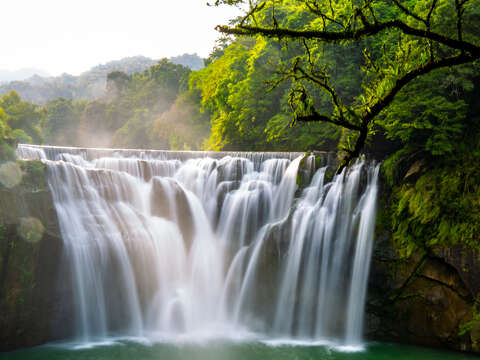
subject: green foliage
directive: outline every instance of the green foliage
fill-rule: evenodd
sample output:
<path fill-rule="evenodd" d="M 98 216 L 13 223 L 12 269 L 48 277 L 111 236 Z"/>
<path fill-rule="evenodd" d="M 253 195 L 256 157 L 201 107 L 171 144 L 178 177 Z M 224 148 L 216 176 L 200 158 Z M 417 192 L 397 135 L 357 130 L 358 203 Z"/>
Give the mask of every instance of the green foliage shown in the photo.
<path fill-rule="evenodd" d="M 242 38 L 234 41 L 221 49 L 221 56 L 217 50 L 207 62 L 208 66 L 200 71 L 191 75 L 190 86 L 201 91 L 202 101 L 202 110 L 211 114 L 212 132 L 206 146 L 210 150 L 272 150 L 301 151 L 313 149 L 335 149 L 339 136 L 339 131 L 329 124 L 298 124 L 292 127 L 292 116 L 288 104 L 291 82 L 277 84 L 276 79 L 279 75 L 275 70 L 296 58 L 300 50 L 298 44 L 280 45 L 273 41 L 260 38 L 256 39 Z M 305 23 L 304 12 L 292 10 L 289 18 L 285 12 L 285 22 L 296 18 L 298 23 Z M 319 103 L 323 100 L 317 90 L 316 99 Z"/>
<path fill-rule="evenodd" d="M 446 70 L 433 73 L 407 88 L 399 97 L 382 120 L 387 136 L 401 140 L 404 146 L 385 161 L 382 167 L 384 178 L 392 189 L 391 214 L 393 237 L 398 249 L 406 256 L 420 248 L 427 250 L 439 246 L 460 245 L 480 249 L 480 146 L 478 140 L 480 133 L 478 96 L 480 92 L 480 82 L 477 73 L 478 63 L 455 70 Z"/>
<path fill-rule="evenodd" d="M 47 119 L 42 123 L 49 143 L 72 145 L 184 149 L 241 150 L 335 150 L 340 140 L 340 149 L 353 149 L 359 134 L 353 129 L 343 130 L 326 123 L 295 123 L 295 116 L 312 113 L 313 109 L 341 117 L 340 108 L 355 126 L 361 126 L 361 112 L 368 112 L 371 104 L 382 99 L 404 74 L 427 61 L 429 41 L 413 38 L 393 29 L 369 37 L 332 43 L 275 39 L 263 37 L 221 38 L 202 70 L 191 72 L 184 67 L 164 60 L 142 72 L 131 73 L 120 71 L 111 72 L 107 77 L 106 93 L 103 97 L 89 103 L 78 104 L 69 100 L 58 99 L 46 105 Z M 375 125 L 368 126 L 369 140 L 378 132 L 390 140 L 403 143 L 403 158 L 421 151 L 434 156 L 446 156 L 456 151 L 456 145 L 470 128 L 465 120 L 468 116 L 468 95 L 473 89 L 472 79 L 478 71 L 478 65 L 435 71 L 413 82 L 398 93 L 388 110 L 380 114 Z M 276 23 L 278 27 L 301 30 L 310 29 L 340 30 L 340 22 L 352 28 L 362 25 L 354 12 L 355 3 L 340 1 L 331 6 L 315 1 L 282 0 L 274 3 L 270 1 L 259 2 L 261 8 L 249 22 L 261 27 Z M 419 21 L 392 4 L 379 1 L 369 2 L 370 10 L 382 21 L 400 19 L 412 26 L 424 26 Z M 455 30 L 456 22 L 445 17 L 453 9 L 451 0 L 441 0 L 431 16 L 437 32 L 450 33 Z M 476 27 L 477 7 L 469 5 L 464 14 L 465 36 L 477 42 Z M 400 2 L 408 9 L 424 17 L 431 11 L 428 2 L 417 0 Z M 316 76 L 317 82 L 299 75 L 285 76 L 294 63 Z M 343 104 L 336 106 L 327 90 L 331 87 Z M 316 16 L 308 6 L 319 6 L 316 10 L 329 16 Z M 451 51 L 442 45 L 435 49 L 437 55 Z"/>
<path fill-rule="evenodd" d="M 473 73 L 479 70 L 477 65 L 463 67 L 462 71 L 454 70 L 441 70 L 424 77 L 413 83 L 400 93 L 378 124 L 384 128 L 388 139 L 398 139 L 416 150 L 422 150 L 436 156 L 448 155 L 456 151 L 459 141 L 463 140 L 464 134 L 470 130 L 467 118 L 469 95 L 474 89 L 472 81 Z"/>
<path fill-rule="evenodd" d="M 0 160 L 13 159 L 14 149 L 17 143 L 34 143 L 41 144 L 45 141 L 52 145 L 75 146 L 104 146 L 150 148 L 167 148 L 177 147 L 198 148 L 207 136 L 205 126 L 209 122 L 200 113 L 198 96 L 182 96 L 188 89 L 190 70 L 184 66 L 175 64 L 163 59 L 147 70 L 130 74 L 120 71 L 115 71 L 108 74 L 105 94 L 100 98 L 92 102 L 76 101 L 62 97 L 48 101 L 44 108 L 21 100 L 19 95 L 14 92 L 4 95 L 0 99 Z M 178 101 L 177 108 L 170 112 L 178 114 L 179 106 L 187 106 L 184 116 L 175 118 L 176 130 L 170 132 L 167 127 L 163 128 L 160 119 Z M 188 130 L 189 134 L 184 136 L 183 132 Z M 198 134 L 191 133 L 196 130 L 200 130 Z M 196 57 L 188 57 L 191 61 Z"/>
<path fill-rule="evenodd" d="M 156 65 L 141 73 L 136 73 L 129 76 L 121 73 L 111 73 L 108 78 L 106 98 L 108 102 L 105 106 L 103 119 L 106 132 L 113 132 L 112 146 L 119 147 L 160 148 L 170 148 L 168 134 L 162 134 L 154 125 L 161 116 L 171 108 L 179 96 L 187 90 L 190 70 L 182 65 L 177 65 L 163 59 Z"/>
<path fill-rule="evenodd" d="M 77 128 L 80 122 L 82 113 L 87 105 L 83 102 L 76 102 L 61 97 L 57 99 L 49 101 L 44 108 L 46 115 L 42 123 L 42 129 L 45 134 L 45 140 L 47 144 L 72 145 L 76 145 L 78 141 L 78 132 Z"/>
<path fill-rule="evenodd" d="M 7 122 L 7 116 L 4 110 L 0 107 L 0 162 L 5 162 L 3 161 L 9 160 L 13 158 L 13 150 L 9 143 L 11 142 L 11 135 L 12 131 L 10 127 Z"/>
<path fill-rule="evenodd" d="M 45 191 L 48 187 L 45 173 L 46 165 L 38 160 L 31 160 L 25 161 L 21 160 L 17 160 L 17 163 L 20 167 L 22 175 L 21 187 L 30 189 L 33 191 Z"/>
<path fill-rule="evenodd" d="M 0 99 L 0 108 L 3 109 L 4 117 L 8 126 L 12 129 L 22 130 L 24 134 L 19 131 L 12 134 L 13 138 L 17 138 L 23 140 L 30 140 L 39 144 L 43 142 L 43 136 L 40 127 L 40 123 L 44 115 L 44 111 L 35 105 L 21 100 L 19 95 L 13 91 L 8 94 L 4 95 Z"/>
<path fill-rule="evenodd" d="M 203 145 L 210 133 L 209 114 L 205 112 L 202 113 L 200 107 L 200 94 L 198 90 L 189 90 L 178 97 L 175 102 L 168 111 L 164 112 L 161 116 L 154 120 L 153 129 L 153 135 L 159 139 L 165 139 L 165 147 L 174 150 L 184 150 L 201 149 Z"/>
<path fill-rule="evenodd" d="M 473 314 L 472 319 L 465 323 L 460 326 L 459 333 L 457 333 L 461 336 L 466 334 L 469 333 L 476 324 L 480 323 L 480 311 L 477 310 L 478 305 L 476 304 L 475 304 L 472 309 Z"/>
<path fill-rule="evenodd" d="M 408 147 L 404 147 L 392 155 L 382 163 L 382 168 L 381 166 L 382 174 L 382 178 L 385 179 L 388 186 L 392 187 L 397 184 L 402 173 L 404 174 L 408 171 L 402 167 L 402 161 L 411 153 L 411 149 Z"/>
<path fill-rule="evenodd" d="M 148 119 L 148 112 L 139 110 L 134 113 L 120 129 L 115 132 L 113 139 L 113 146 L 117 147 L 132 148 L 148 148 L 150 141 L 148 134 L 152 126 Z M 146 144 L 143 146 L 140 144 Z"/>
<path fill-rule="evenodd" d="M 436 246 L 449 246 L 458 244 L 480 249 L 480 182 L 480 150 L 478 146 L 473 149 L 464 149 L 460 156 L 451 159 L 426 171 L 413 183 L 404 183 L 394 187 L 394 192 L 392 204 L 392 220 L 393 238 L 398 248 L 404 255 L 409 256 L 411 252 L 418 248 L 428 249 Z"/>
<path fill-rule="evenodd" d="M 12 91 L 8 94 L 4 95 L 0 98 L 0 162 L 14 159 L 14 150 L 17 143 L 32 143 L 30 142 L 42 143 L 43 139 L 43 135 L 40 126 L 40 124 L 44 116 L 44 111 L 37 106 L 21 100 L 18 94 Z"/>
<path fill-rule="evenodd" d="M 44 108 L 45 117 L 42 123 L 47 142 L 53 145 L 102 147 L 151 148 L 165 149 L 172 148 L 169 139 L 174 137 L 169 132 L 168 128 L 162 129 L 158 121 L 187 90 L 190 70 L 184 66 L 175 64 L 163 59 L 147 70 L 130 74 L 120 71 L 115 71 L 108 74 L 105 95 L 97 100 L 86 102 L 73 101 L 65 98 L 59 98 L 48 102 Z M 186 142 L 192 141 L 196 143 L 184 145 L 198 148 L 198 137 L 191 136 Z M 187 124 L 191 119 L 177 118 L 178 124 Z M 198 119 L 198 105 L 195 114 L 190 114 Z"/>
<path fill-rule="evenodd" d="M 433 1 L 421 0 L 401 0 L 390 2 L 378 0 L 355 2 L 344 0 L 329 2 L 318 0 L 263 0 L 249 3 L 245 16 L 229 26 L 217 27 L 224 34 L 250 37 L 284 47 L 299 48 L 289 61 L 282 57 L 277 66 L 279 75 L 277 85 L 292 82 L 289 100 L 295 121 L 311 122 L 316 121 L 334 124 L 344 128 L 340 146 L 344 155 L 339 171 L 362 153 L 378 132 L 387 138 L 415 144 L 417 148 L 436 156 L 451 154 L 455 149 L 455 143 L 465 131 L 463 122 L 468 108 L 463 95 L 445 94 L 455 77 L 447 73 L 463 72 L 480 59 L 479 2 L 446 0 Z M 219 1 L 215 4 L 239 4 L 247 1 Z M 276 132 L 280 128 L 274 124 L 270 128 Z M 452 69 L 456 64 L 465 66 Z M 337 78 L 338 70 L 343 74 Z"/>

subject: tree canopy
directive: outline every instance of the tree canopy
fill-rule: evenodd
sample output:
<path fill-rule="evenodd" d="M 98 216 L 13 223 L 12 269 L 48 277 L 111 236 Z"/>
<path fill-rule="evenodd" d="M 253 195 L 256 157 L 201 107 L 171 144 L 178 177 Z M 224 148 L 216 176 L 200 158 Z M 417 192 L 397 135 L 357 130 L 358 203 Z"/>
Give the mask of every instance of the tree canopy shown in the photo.
<path fill-rule="evenodd" d="M 269 0 L 265 1 L 250 1 L 245 16 L 232 26 L 217 26 L 218 30 L 224 34 L 253 37 L 258 36 L 285 42 L 294 41 L 303 44 L 303 54 L 294 58 L 289 64 L 281 64 L 277 71 L 277 84 L 290 79 L 292 84 L 289 100 L 294 116 L 292 122 L 324 122 L 333 124 L 348 130 L 349 136 L 344 148 L 346 155 L 340 169 L 361 153 L 370 135 L 374 133 L 376 122 L 385 115 L 385 111 L 404 88 L 435 70 L 466 64 L 477 64 L 480 57 L 480 3 L 476 0 L 424 0 L 414 1 L 392 0 L 364 0 L 360 1 L 340 0 L 319 1 L 315 0 Z M 321 61 L 322 52 L 331 44 L 341 48 L 359 45 L 356 50 L 361 54 L 362 91 L 352 100 L 341 96 L 332 80 L 332 65 Z M 320 106 L 307 87 L 311 83 L 330 97 L 331 107 Z M 306 22 L 293 22 L 290 13 L 303 12 Z M 217 0 L 216 5 L 224 4 L 235 5 L 246 3 L 242 0 Z M 448 131 L 455 133 L 456 129 L 452 126 Z"/>

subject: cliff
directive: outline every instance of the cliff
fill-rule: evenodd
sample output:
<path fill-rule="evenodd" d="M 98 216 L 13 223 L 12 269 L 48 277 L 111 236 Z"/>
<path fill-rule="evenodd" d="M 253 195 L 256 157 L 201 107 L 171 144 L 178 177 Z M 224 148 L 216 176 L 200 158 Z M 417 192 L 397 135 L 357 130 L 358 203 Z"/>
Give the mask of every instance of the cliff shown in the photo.
<path fill-rule="evenodd" d="M 67 282 L 68 276 L 60 271 L 62 259 L 62 244 L 55 210 L 45 178 L 45 166 L 38 161 L 16 162 L 16 172 L 14 163 L 10 163 L 10 175 L 18 178 L 0 184 L 0 351 L 4 351 L 41 344 L 68 336 L 69 312 L 68 307 L 70 297 Z M 6 173 L 2 173 L 2 179 L 5 180 Z"/>
<path fill-rule="evenodd" d="M 464 245 L 435 245 L 418 248 L 407 256 L 393 239 L 390 217 L 392 203 L 390 189 L 384 185 L 380 195 L 380 201 L 375 248 L 372 260 L 369 288 L 369 295 L 366 308 L 367 313 L 366 330 L 367 336 L 371 339 L 443 348 L 480 353 L 480 317 L 476 311 L 476 305 L 480 300 L 480 252 L 472 246 Z"/>

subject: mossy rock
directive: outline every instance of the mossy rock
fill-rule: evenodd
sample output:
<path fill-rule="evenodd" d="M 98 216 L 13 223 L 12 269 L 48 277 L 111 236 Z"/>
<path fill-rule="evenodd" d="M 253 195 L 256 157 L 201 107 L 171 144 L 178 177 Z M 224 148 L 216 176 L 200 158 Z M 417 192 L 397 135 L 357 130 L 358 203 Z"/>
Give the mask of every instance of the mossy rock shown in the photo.
<path fill-rule="evenodd" d="M 470 337 L 472 345 L 472 350 L 476 352 L 480 353 L 480 321 L 478 321 L 473 324 L 471 329 L 470 332 Z"/>
<path fill-rule="evenodd" d="M 299 164 L 296 181 L 296 185 L 297 184 L 299 189 L 302 189 L 308 186 L 310 181 L 311 174 L 310 173 L 310 169 L 308 169 L 307 165 L 308 153 L 305 153 Z"/>
<path fill-rule="evenodd" d="M 57 216 L 51 194 L 48 188 L 45 173 L 46 165 L 38 161 L 18 161 L 12 166 L 17 166 L 21 175 L 21 181 L 13 187 L 0 186 L 0 324 L 0 351 L 8 351 L 18 348 L 36 345 L 62 338 L 71 334 L 72 314 L 71 304 L 73 304 L 70 285 L 66 284 L 70 279 L 67 267 L 61 267 L 63 243 L 61 239 Z"/>
<path fill-rule="evenodd" d="M 325 178 L 324 182 L 327 183 L 331 182 L 335 176 L 336 174 L 336 169 L 329 166 L 326 171 L 325 174 Z"/>
<path fill-rule="evenodd" d="M 45 191 L 48 187 L 46 179 L 46 165 L 40 161 L 36 160 L 18 160 L 16 163 L 20 169 L 22 176 L 21 181 L 17 187 L 25 191 Z"/>
<path fill-rule="evenodd" d="M 300 162 L 299 165 L 296 182 L 298 187 L 297 194 L 298 196 L 304 188 L 308 187 L 316 170 L 317 170 L 323 167 L 328 166 L 325 174 L 325 183 L 332 181 L 336 173 L 335 165 L 328 163 L 330 162 L 329 158 L 332 155 L 328 153 L 316 152 L 311 153 L 305 153 L 304 156 Z M 312 154 L 314 157 L 314 168 L 309 170 L 307 163 L 308 158 Z"/>

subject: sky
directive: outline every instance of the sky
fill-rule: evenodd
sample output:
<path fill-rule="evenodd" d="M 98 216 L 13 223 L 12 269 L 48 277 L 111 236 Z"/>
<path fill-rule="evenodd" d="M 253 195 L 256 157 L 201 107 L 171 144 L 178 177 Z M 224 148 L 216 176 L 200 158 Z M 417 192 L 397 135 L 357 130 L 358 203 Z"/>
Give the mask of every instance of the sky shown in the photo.
<path fill-rule="evenodd" d="M 207 57 L 220 34 L 213 29 L 217 24 L 227 24 L 229 19 L 239 15 L 239 10 L 229 6 L 214 7 L 207 6 L 207 1 L 214 2 L 213 0 L 2 0 L 0 6 L 0 31 L 2 38 L 0 45 L 0 69 L 12 71 L 24 68 L 36 68 L 55 76 L 65 72 L 76 75 L 96 65 L 130 56 L 141 55 L 156 59 L 190 53 L 196 53 L 202 57 Z"/>

